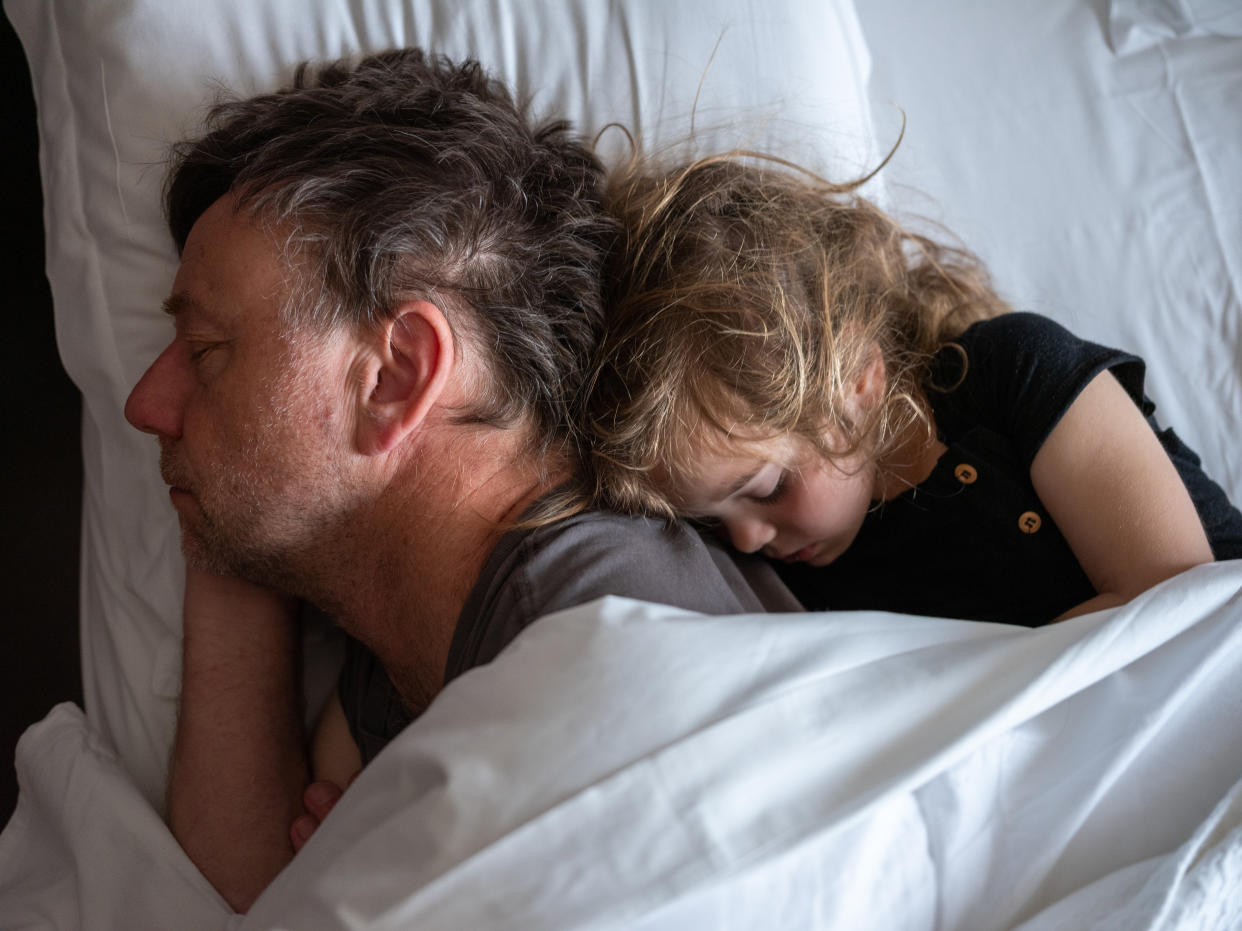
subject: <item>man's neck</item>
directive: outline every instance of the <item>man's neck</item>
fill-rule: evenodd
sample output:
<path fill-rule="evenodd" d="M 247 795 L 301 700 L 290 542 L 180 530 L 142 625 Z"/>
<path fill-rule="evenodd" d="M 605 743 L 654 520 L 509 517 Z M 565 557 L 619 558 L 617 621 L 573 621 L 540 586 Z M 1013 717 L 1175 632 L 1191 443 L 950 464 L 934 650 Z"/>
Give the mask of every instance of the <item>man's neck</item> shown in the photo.
<path fill-rule="evenodd" d="M 526 458 L 520 454 L 498 455 L 494 438 L 489 443 L 460 443 L 440 453 L 462 463 L 459 471 L 411 469 L 389 484 L 387 491 L 345 536 L 350 549 L 365 558 L 341 554 L 343 572 L 327 574 L 333 583 L 321 606 L 333 612 L 341 626 L 375 652 L 409 709 L 418 714 L 440 690 L 451 643 L 462 610 L 496 544 L 510 526 L 553 484 L 534 465 L 522 466 Z M 439 482 L 427 480 L 434 472 Z"/>

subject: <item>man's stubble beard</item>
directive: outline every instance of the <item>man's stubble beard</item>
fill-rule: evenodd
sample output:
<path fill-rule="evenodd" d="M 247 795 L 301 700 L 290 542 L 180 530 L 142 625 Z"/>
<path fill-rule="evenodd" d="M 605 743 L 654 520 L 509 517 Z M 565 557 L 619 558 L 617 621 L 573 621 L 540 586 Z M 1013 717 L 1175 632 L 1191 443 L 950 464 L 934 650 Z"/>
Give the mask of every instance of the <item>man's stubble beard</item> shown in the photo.
<path fill-rule="evenodd" d="M 207 487 L 192 487 L 177 478 L 182 475 L 171 452 L 165 449 L 161 457 L 161 470 L 167 483 L 189 488 L 198 509 L 193 516 L 179 515 L 182 551 L 188 565 L 214 574 L 235 576 L 267 588 L 314 601 L 333 569 L 340 569 L 340 536 L 351 522 L 341 502 L 329 502 L 314 489 L 305 489 L 301 503 L 282 499 L 246 470 L 234 470 L 217 478 Z"/>

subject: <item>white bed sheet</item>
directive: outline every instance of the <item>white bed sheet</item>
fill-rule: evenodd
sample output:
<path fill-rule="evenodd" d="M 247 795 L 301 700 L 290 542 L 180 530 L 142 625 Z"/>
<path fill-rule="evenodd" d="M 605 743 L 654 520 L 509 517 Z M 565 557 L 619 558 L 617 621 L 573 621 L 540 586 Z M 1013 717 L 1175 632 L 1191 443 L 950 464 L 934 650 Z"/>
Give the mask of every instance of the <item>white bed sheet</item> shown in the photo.
<path fill-rule="evenodd" d="M 239 923 L 199 876 L 78 710 L 65 705 L 23 738 L 18 763 L 24 791 L 13 823 L 0 838 L 0 926 L 349 929 L 638 928 L 884 929 L 1104 928 L 1226 931 L 1242 919 L 1242 561 L 1199 567 L 1123 607 L 1037 630 L 873 613 L 705 618 L 668 608 L 610 598 L 537 621 L 498 660 L 459 679 L 363 772 L 303 851 Z"/>

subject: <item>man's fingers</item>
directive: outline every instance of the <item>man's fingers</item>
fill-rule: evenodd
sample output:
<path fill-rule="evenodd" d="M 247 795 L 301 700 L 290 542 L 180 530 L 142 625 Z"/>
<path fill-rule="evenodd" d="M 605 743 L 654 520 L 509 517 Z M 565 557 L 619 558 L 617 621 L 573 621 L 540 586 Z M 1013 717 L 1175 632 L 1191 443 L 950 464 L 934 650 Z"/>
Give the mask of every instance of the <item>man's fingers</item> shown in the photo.
<path fill-rule="evenodd" d="M 305 791 L 303 801 L 307 811 L 319 822 L 325 818 L 343 794 L 343 790 L 334 783 L 327 781 L 318 781 L 310 784 Z"/>

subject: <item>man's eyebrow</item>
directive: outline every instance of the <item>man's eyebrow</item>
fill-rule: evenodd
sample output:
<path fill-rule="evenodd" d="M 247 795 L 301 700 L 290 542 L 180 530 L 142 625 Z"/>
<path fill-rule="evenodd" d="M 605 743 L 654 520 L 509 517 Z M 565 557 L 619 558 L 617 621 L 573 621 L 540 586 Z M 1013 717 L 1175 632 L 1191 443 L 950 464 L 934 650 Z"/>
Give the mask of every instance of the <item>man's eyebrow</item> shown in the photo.
<path fill-rule="evenodd" d="M 220 331 L 219 319 L 211 309 L 183 290 L 171 294 L 162 302 L 162 310 L 172 318 L 179 331 L 185 328 L 193 328 L 213 332 Z"/>
<path fill-rule="evenodd" d="M 202 305 L 183 292 L 175 292 L 163 301 L 162 308 L 165 313 L 175 319 L 190 311 L 203 312 Z"/>

